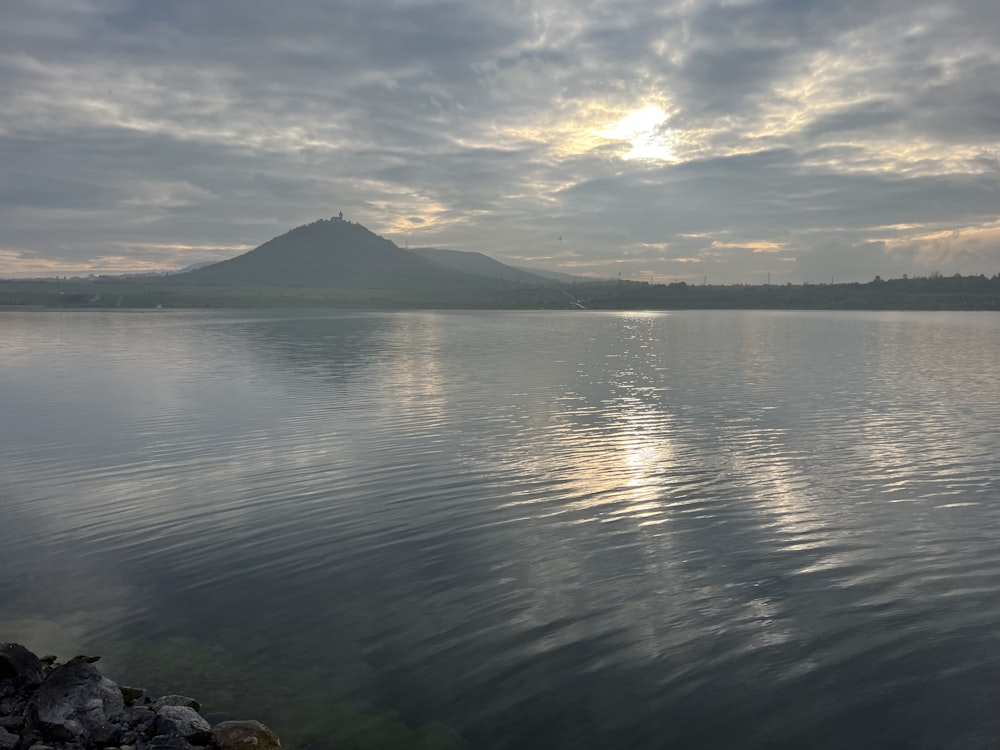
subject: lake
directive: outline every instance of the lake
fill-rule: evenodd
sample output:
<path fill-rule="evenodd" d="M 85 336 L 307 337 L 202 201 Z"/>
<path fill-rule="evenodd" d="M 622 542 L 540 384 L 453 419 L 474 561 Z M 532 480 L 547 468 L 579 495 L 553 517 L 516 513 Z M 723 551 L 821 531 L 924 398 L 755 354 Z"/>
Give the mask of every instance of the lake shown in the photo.
<path fill-rule="evenodd" d="M 104 671 L 119 682 L 199 697 L 209 718 L 259 718 L 278 730 L 288 747 L 381 746 L 500 748 L 976 748 L 1000 746 L 1000 315 L 992 313 L 710 312 L 158 312 L 3 312 L 0 321 L 0 640 L 19 640 L 40 653 L 100 653 Z"/>

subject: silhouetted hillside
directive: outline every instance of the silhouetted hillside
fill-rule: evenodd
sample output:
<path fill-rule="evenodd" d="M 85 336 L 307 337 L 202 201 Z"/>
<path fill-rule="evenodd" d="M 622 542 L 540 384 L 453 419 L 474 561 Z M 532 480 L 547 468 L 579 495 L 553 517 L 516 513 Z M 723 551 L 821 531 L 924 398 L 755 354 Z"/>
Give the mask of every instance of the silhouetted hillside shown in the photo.
<path fill-rule="evenodd" d="M 335 290 L 401 290 L 427 292 L 450 292 L 504 286 L 503 282 L 458 272 L 402 249 L 359 224 L 333 218 L 298 227 L 240 256 L 170 277 L 172 283 L 248 287 L 304 287 Z"/>
<path fill-rule="evenodd" d="M 520 284 L 549 284 L 553 281 L 545 277 L 509 266 L 481 253 L 437 248 L 412 248 L 411 252 L 445 267 L 464 273 L 493 278 Z"/>
<path fill-rule="evenodd" d="M 540 276 L 549 281 L 568 284 L 587 283 L 596 281 L 609 280 L 597 278 L 580 276 L 546 269 L 540 269 L 528 267 L 515 267 L 516 269 L 535 275 Z"/>
<path fill-rule="evenodd" d="M 334 288 L 311 284 L 297 287 L 255 282 L 246 286 L 217 282 L 177 284 L 174 277 L 100 277 L 85 279 L 0 280 L 0 310 L 21 307 L 82 308 L 229 307 L 359 307 L 394 308 L 559 309 L 580 308 L 617 310 L 718 309 L 904 310 L 979 310 L 1000 311 L 1000 276 L 932 276 L 883 280 L 877 277 L 870 283 L 756 285 L 690 285 L 684 282 L 657 284 L 633 281 L 604 281 L 566 285 L 521 285 L 451 272 L 431 266 L 430 282 L 424 288 L 372 289 Z M 455 287 L 432 287 L 444 279 L 457 282 Z M 413 260 L 422 260 L 399 248 Z"/>

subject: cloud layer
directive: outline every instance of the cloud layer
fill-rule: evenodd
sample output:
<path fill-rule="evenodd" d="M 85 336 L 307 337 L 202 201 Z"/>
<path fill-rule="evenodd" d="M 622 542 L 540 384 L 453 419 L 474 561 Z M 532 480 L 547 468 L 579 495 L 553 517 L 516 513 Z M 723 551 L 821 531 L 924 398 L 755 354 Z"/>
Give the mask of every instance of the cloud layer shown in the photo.
<path fill-rule="evenodd" d="M 653 2 L 649 0 L 348 0 L 240 1 L 9 0 L 0 11 L 0 276 L 169 268 L 234 255 L 296 225 L 339 212 L 398 242 L 486 252 L 503 261 L 596 275 L 729 282 L 858 280 L 903 273 L 1000 272 L 1000 5 L 993 0 L 938 3 L 921 0 L 754 0 Z"/>

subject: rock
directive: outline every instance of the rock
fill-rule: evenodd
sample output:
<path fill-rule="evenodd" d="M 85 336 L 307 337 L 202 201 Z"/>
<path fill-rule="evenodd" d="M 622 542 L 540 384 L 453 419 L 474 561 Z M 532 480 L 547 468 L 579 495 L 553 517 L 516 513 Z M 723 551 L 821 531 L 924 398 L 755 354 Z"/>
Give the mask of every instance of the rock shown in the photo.
<path fill-rule="evenodd" d="M 124 745 L 139 747 L 143 745 L 145 741 L 153 737 L 155 733 L 153 727 L 157 715 L 146 706 L 135 706 L 126 709 L 123 722 L 124 726 L 119 741 Z"/>
<path fill-rule="evenodd" d="M 181 695 L 166 695 L 152 701 L 147 697 L 143 705 L 134 705 L 146 692 L 141 689 L 118 685 L 103 676 L 93 665 L 99 657 L 80 655 L 60 665 L 52 655 L 41 659 L 19 644 L 0 644 L 0 750 L 102 750 L 121 746 L 116 750 L 204 750 L 211 744 L 214 750 L 280 750 L 280 740 L 274 732 L 258 721 L 226 721 L 213 727 L 198 713 L 202 707 L 197 700 Z"/>
<path fill-rule="evenodd" d="M 226 721 L 212 726 L 211 735 L 213 743 L 219 750 L 276 750 L 281 747 L 279 738 L 273 731 L 258 721 Z"/>
<path fill-rule="evenodd" d="M 24 712 L 24 708 L 29 701 L 25 695 L 12 690 L 13 694 L 0 697 L 0 716 L 21 716 Z"/>
<path fill-rule="evenodd" d="M 153 734 L 152 727 L 157 715 L 148 707 L 144 706 L 135 706 L 129 708 L 125 711 L 123 723 L 127 726 L 135 730 L 140 734 L 150 738 Z"/>
<path fill-rule="evenodd" d="M 157 735 L 145 745 L 148 750 L 194 750 L 194 746 L 183 738 L 175 735 Z"/>
<path fill-rule="evenodd" d="M 5 643 L 0 646 L 0 682 L 9 679 L 17 690 L 30 690 L 41 684 L 43 679 L 43 664 L 33 653 L 20 644 L 12 643 Z"/>
<path fill-rule="evenodd" d="M 44 739 L 101 746 L 113 745 L 120 732 L 120 723 L 124 714 L 124 703 L 121 691 L 115 683 L 105 677 L 87 660 L 76 660 L 53 670 L 38 689 L 29 703 L 29 722 L 40 731 Z"/>
<path fill-rule="evenodd" d="M 14 692 L 15 694 L 0 698 L 0 715 L 7 716 L 23 716 L 27 702 L 27 693 L 22 694 Z"/>
<path fill-rule="evenodd" d="M 185 706 L 166 705 L 157 710 L 154 725 L 154 730 L 157 735 L 176 735 L 196 744 L 202 741 L 208 741 L 210 737 L 211 725 L 199 714 L 192 708 Z"/>
<path fill-rule="evenodd" d="M 118 686 L 122 694 L 125 705 L 129 707 L 145 694 L 145 690 L 144 689 L 125 686 Z"/>
<path fill-rule="evenodd" d="M 159 698 L 152 702 L 151 707 L 155 712 L 165 706 L 182 706 L 191 708 L 197 711 L 201 711 L 201 704 L 196 700 L 187 696 L 177 695 L 166 695 Z"/>

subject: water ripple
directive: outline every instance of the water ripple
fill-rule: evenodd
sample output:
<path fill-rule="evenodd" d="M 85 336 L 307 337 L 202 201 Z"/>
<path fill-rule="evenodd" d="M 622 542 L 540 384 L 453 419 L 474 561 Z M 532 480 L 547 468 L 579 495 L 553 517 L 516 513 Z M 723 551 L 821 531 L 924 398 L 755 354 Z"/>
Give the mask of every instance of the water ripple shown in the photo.
<path fill-rule="evenodd" d="M 255 654 L 352 680 L 328 680 L 331 697 L 364 690 L 413 722 L 441 718 L 461 730 L 475 747 L 731 747 L 867 745 L 874 715 L 896 745 L 957 746 L 1000 730 L 991 699 L 1000 697 L 1000 549 L 1000 400 L 998 316 L 756 313 L 589 314 L 371 313 L 259 316 L 231 313 L 151 316 L 5 315 L 9 344 L 0 377 L 5 433 L 1 440 L 0 586 L 10 638 L 41 632 L 114 646 L 134 624 Z"/>

